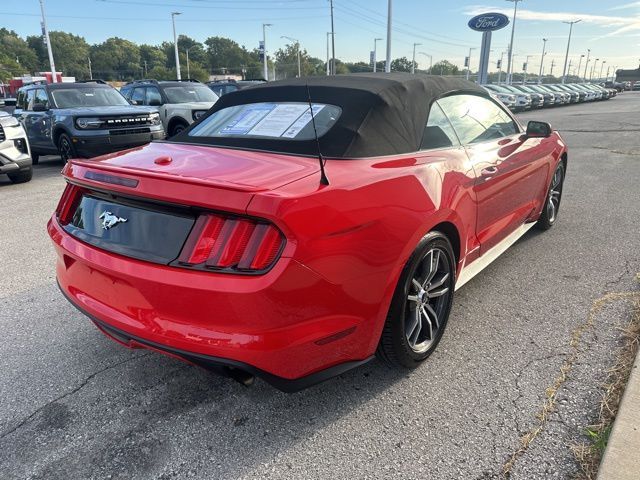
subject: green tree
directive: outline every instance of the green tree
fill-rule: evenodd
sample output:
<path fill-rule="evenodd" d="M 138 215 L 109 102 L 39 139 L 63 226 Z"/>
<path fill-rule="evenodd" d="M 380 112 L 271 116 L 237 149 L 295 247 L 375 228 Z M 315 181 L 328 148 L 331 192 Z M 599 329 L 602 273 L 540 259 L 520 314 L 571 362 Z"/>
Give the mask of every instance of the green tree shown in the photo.
<path fill-rule="evenodd" d="M 157 46 L 145 44 L 139 46 L 141 62 L 143 67 L 145 76 L 153 79 L 148 73 L 157 67 L 165 68 L 167 63 L 167 56 L 163 49 Z"/>
<path fill-rule="evenodd" d="M 432 65 L 432 75 L 457 75 L 462 74 L 460 70 L 457 66 L 446 60 L 442 60 Z"/>
<path fill-rule="evenodd" d="M 278 78 L 285 78 L 296 77 L 298 74 L 298 51 L 299 45 L 295 43 L 285 45 L 285 47 L 280 49 L 275 52 L 275 59 Z M 320 74 L 325 67 L 324 62 L 317 58 L 310 57 L 308 53 L 305 49 L 300 49 L 300 66 L 301 76 L 307 76 Z"/>
<path fill-rule="evenodd" d="M 26 73 L 33 73 L 40 70 L 41 66 L 37 56 L 33 49 L 31 49 L 26 41 L 19 37 L 16 33 L 5 28 L 0 28 L 0 53 L 5 59 L 2 63 L 12 70 L 12 75 L 18 75 Z"/>
<path fill-rule="evenodd" d="M 143 73 L 143 67 L 141 61 L 140 48 L 135 43 L 117 37 L 113 37 L 100 44 L 91 46 L 91 54 L 94 77 L 112 80 L 129 80 L 140 78 Z"/>
<path fill-rule="evenodd" d="M 259 59 L 257 49 L 251 52 L 247 51 L 245 47 L 230 39 L 222 37 L 210 37 L 204 42 L 207 48 L 207 65 L 212 72 L 217 74 L 224 73 L 231 73 L 240 74 L 245 68 L 247 78 L 253 78 L 262 77 L 261 63 Z"/>
<path fill-rule="evenodd" d="M 405 57 L 402 57 L 392 60 L 391 65 L 391 71 L 404 72 L 410 72 L 412 67 L 413 62 L 409 60 Z"/>
<path fill-rule="evenodd" d="M 89 60 L 90 46 L 83 37 L 60 31 L 50 31 L 50 38 L 52 51 L 55 61 L 57 70 L 62 72 L 66 76 L 73 76 L 79 79 L 87 79 L 89 76 L 89 68 L 88 64 Z M 40 65 L 48 65 L 48 54 L 46 46 L 41 36 L 29 36 L 26 41 L 30 47 L 37 54 Z"/>

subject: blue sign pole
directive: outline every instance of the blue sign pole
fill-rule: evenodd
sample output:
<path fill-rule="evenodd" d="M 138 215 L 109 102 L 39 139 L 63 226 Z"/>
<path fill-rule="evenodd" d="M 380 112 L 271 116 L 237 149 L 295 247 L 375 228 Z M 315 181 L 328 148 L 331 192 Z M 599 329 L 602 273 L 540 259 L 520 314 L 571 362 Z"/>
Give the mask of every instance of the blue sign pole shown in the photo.
<path fill-rule="evenodd" d="M 491 43 L 492 31 L 498 30 L 504 28 L 509 22 L 508 16 L 498 13 L 486 13 L 474 17 L 468 22 L 468 26 L 472 29 L 483 33 L 481 45 L 479 73 L 477 83 L 480 84 L 486 84 L 488 79 L 488 69 Z"/>

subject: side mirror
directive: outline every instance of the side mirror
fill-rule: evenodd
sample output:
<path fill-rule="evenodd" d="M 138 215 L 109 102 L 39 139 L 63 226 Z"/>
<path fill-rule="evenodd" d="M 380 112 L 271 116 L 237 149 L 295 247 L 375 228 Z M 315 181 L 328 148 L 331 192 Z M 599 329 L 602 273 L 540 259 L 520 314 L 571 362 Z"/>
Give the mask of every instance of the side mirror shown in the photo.
<path fill-rule="evenodd" d="M 43 112 L 48 110 L 48 108 L 46 105 L 38 103 L 33 105 L 32 111 L 37 112 Z"/>
<path fill-rule="evenodd" d="M 130 100 L 130 103 L 133 105 L 139 106 L 144 104 L 143 103 L 141 100 L 132 100 L 134 99 Z"/>
<path fill-rule="evenodd" d="M 552 128 L 550 124 L 545 122 L 535 121 L 529 121 L 527 125 L 526 132 L 526 136 L 529 138 L 546 138 L 552 135 Z"/>

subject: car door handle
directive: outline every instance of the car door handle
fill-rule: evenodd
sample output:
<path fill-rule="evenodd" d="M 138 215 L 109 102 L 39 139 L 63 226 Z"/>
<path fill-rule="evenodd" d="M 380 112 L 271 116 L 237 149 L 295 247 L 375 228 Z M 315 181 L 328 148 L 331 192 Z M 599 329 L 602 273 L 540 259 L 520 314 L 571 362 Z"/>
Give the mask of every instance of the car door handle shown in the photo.
<path fill-rule="evenodd" d="M 490 166 L 492 167 L 487 167 L 481 170 L 481 176 L 486 177 L 490 177 L 496 175 L 498 172 L 498 168 L 494 166 Z"/>

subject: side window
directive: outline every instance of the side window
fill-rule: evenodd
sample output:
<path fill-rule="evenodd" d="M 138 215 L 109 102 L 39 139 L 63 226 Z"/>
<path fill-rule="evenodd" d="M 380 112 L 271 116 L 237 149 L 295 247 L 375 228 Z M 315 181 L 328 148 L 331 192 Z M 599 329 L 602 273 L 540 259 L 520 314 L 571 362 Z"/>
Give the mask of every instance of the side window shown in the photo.
<path fill-rule="evenodd" d="M 518 133 L 519 129 L 516 124 L 503 109 L 491 100 L 475 95 L 453 95 L 441 99 L 437 102 L 450 120 L 458 137 L 463 144 L 472 144 L 500 138 Z"/>
<path fill-rule="evenodd" d="M 27 104 L 26 103 L 26 92 L 23 90 L 19 90 L 16 103 L 16 107 L 20 109 L 26 109 Z"/>
<path fill-rule="evenodd" d="M 31 89 L 26 92 L 26 105 L 25 109 L 28 110 L 32 110 L 35 98 L 35 89 Z"/>
<path fill-rule="evenodd" d="M 144 105 L 145 97 L 145 88 L 143 87 L 138 87 L 134 89 L 133 88 L 133 92 L 131 96 L 131 102 L 135 105 Z"/>
<path fill-rule="evenodd" d="M 145 105 L 152 105 L 157 106 L 162 104 L 162 98 L 158 88 L 154 87 L 147 87 L 146 92 L 146 100 Z"/>
<path fill-rule="evenodd" d="M 120 93 L 128 100 L 130 99 L 131 89 L 131 87 L 123 87 L 120 89 Z"/>
<path fill-rule="evenodd" d="M 431 107 L 428 119 L 423 136 L 421 147 L 422 150 L 429 149 L 445 148 L 459 146 L 460 144 L 451 124 L 444 114 L 440 106 L 435 102 Z"/>
<path fill-rule="evenodd" d="M 49 106 L 49 100 L 46 91 L 43 89 L 37 89 L 35 92 L 34 104 L 41 104 L 45 106 L 47 109 Z"/>

